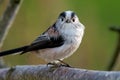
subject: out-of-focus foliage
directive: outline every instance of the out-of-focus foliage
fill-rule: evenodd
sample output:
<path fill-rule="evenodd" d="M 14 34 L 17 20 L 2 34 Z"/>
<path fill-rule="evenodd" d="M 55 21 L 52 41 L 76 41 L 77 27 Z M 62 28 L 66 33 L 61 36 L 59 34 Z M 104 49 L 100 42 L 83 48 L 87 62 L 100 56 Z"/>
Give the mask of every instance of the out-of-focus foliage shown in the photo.
<path fill-rule="evenodd" d="M 77 15 L 78 15 L 81 22 L 85 25 L 86 29 L 85 30 L 85 34 L 82 43 L 76 53 L 70 57 L 64 60 L 65 61 L 71 65 L 75 67 L 85 68 L 90 69 L 98 69 L 105 70 L 108 65 L 111 58 L 116 47 L 117 35 L 113 32 L 109 31 L 109 26 L 116 25 L 120 25 L 120 9 L 119 11 L 120 6 L 120 4 L 119 6 L 120 1 L 116 0 L 115 1 L 109 0 L 73 0 L 58 0 L 60 1 L 54 0 L 47 1 L 45 0 L 24 0 L 24 1 L 18 14 L 12 27 L 9 32 L 4 44 L 3 49 L 4 50 L 10 49 L 24 45 L 29 44 L 40 34 L 48 28 L 48 27 L 54 23 L 58 16 L 60 12 L 67 10 L 71 10 L 75 11 Z M 31 64 L 44 64 L 45 62 L 31 53 L 29 53 L 21 56 L 17 55 L 13 56 L 14 55 L 5 57 L 5 60 L 7 64 L 13 66 L 11 65 Z M 0 15 L 2 14 L 8 0 L 4 0 L 2 4 L 0 6 Z"/>

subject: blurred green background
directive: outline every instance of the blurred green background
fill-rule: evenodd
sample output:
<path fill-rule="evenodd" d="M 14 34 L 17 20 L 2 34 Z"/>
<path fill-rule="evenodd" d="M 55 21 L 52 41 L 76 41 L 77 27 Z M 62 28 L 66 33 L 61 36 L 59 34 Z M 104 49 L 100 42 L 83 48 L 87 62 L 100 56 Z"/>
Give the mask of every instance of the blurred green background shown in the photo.
<path fill-rule="evenodd" d="M 51 1 L 43 0 L 24 0 L 22 5 L 12 26 L 10 30 L 2 48 L 2 50 L 5 50 L 14 48 L 29 44 L 40 34 L 44 31 L 51 25 L 54 23 L 58 16 L 62 11 L 68 10 L 72 10 L 76 12 L 76 13 L 79 17 L 80 21 L 84 24 L 86 28 L 85 30 L 85 34 L 81 44 L 78 50 L 70 57 L 64 60 L 64 61 L 68 63 L 72 66 L 81 68 L 90 69 L 105 70 L 108 65 L 110 61 L 114 51 L 115 51 L 117 39 L 117 35 L 116 33 L 109 30 L 109 27 L 115 25 L 119 26 L 120 24 L 120 1 L 118 0 L 69 0 L 49 0 Z M 43 60 L 39 58 L 35 56 L 37 55 L 30 53 L 19 56 L 21 55 L 12 55 L 4 57 L 4 59 L 7 65 L 11 66 L 16 65 L 26 65 L 31 64 L 29 65 L 36 64 L 45 64 L 44 60 Z M 6 7 L 7 4 L 9 0 L 3 0 L 3 1 L 0 5 L 0 16 L 1 16 Z M 119 70 L 119 63 L 117 68 L 114 70 Z"/>

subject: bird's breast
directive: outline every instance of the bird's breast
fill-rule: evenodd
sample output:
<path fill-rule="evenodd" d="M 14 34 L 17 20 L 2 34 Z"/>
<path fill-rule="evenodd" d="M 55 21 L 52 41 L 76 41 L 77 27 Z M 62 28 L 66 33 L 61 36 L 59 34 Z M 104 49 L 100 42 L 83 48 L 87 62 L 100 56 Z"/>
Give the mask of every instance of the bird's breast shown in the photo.
<path fill-rule="evenodd" d="M 37 53 L 41 58 L 45 59 L 45 61 L 49 62 L 53 62 L 57 60 L 58 59 L 63 59 L 68 57 L 74 53 L 72 52 L 75 52 L 79 45 L 75 43 L 71 42 L 73 43 L 69 43 L 69 44 L 65 42 L 64 44 L 58 47 L 53 48 L 49 48 L 40 50 L 37 51 Z"/>

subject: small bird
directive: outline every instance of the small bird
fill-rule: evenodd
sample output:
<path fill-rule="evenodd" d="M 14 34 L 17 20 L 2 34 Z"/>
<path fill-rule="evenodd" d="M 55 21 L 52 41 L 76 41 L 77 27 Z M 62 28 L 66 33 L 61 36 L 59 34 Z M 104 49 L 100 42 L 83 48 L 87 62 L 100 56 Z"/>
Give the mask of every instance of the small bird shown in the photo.
<path fill-rule="evenodd" d="M 28 52 L 33 51 L 37 54 L 39 54 L 37 55 L 46 61 L 46 62 L 51 63 L 55 63 L 57 64 L 59 62 L 65 63 L 62 60 L 72 55 L 78 48 L 81 42 L 84 32 L 85 27 L 84 26 L 82 23 L 80 23 L 78 16 L 72 11 L 65 11 L 61 13 L 60 14 L 55 23 L 51 26 L 43 33 L 29 45 L 28 45 L 21 47 L 5 51 L 1 52 L 0 53 L 0 57 L 3 56 L 11 54 L 18 53 L 23 54 Z"/>

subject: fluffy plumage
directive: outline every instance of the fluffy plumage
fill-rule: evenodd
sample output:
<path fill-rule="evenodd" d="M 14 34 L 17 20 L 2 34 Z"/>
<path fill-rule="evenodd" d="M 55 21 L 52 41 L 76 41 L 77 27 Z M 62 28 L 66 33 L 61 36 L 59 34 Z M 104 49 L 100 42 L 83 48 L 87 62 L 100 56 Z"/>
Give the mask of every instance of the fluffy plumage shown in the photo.
<path fill-rule="evenodd" d="M 3 56 L 8 54 L 12 54 L 17 52 L 21 52 L 21 54 L 31 51 L 33 51 L 37 53 L 41 58 L 48 62 L 55 62 L 59 60 L 63 60 L 63 59 L 68 57 L 74 53 L 76 51 L 80 44 L 83 36 L 84 30 L 84 26 L 80 23 L 78 18 L 76 14 L 72 11 L 67 11 L 60 13 L 60 14 L 58 18 L 54 24 L 50 27 L 42 34 L 29 45 L 23 47 L 10 50 L 2 52 L 0 52 L 0 56 Z"/>

